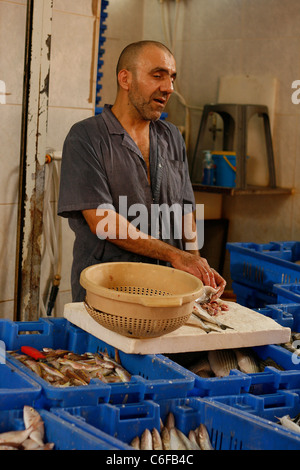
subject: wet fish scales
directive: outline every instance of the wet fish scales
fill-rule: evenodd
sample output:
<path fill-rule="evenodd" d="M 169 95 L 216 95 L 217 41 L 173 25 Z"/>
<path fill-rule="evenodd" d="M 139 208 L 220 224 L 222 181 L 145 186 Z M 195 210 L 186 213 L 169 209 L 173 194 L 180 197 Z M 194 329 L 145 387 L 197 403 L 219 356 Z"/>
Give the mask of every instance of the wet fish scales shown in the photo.
<path fill-rule="evenodd" d="M 229 375 L 231 369 L 238 369 L 238 363 L 235 355 L 232 350 L 214 350 L 208 352 L 208 359 L 212 370 L 217 377 L 224 377 Z"/>
<path fill-rule="evenodd" d="M 243 372 L 249 374 L 254 373 L 258 373 L 260 370 L 259 366 L 254 355 L 251 351 L 243 349 L 234 349 L 234 352 L 236 356 L 238 364 L 238 368 Z"/>

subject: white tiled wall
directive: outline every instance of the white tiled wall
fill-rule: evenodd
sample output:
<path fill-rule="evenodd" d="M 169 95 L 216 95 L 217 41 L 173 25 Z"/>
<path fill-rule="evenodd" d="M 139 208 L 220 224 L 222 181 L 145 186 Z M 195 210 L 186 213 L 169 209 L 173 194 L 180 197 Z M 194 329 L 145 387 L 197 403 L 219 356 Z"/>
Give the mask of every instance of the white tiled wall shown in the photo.
<path fill-rule="evenodd" d="M 300 0 L 193 0 L 181 0 L 175 46 L 180 90 L 188 104 L 200 107 L 217 99 L 220 77 L 233 74 L 270 75 L 278 79 L 274 133 L 273 137 L 278 184 L 282 186 L 294 186 L 296 190 L 293 196 L 260 197 L 256 196 L 224 197 L 223 214 L 230 219 L 229 241 L 248 241 L 263 242 L 282 239 L 300 239 L 300 175 L 299 152 L 300 106 L 291 102 L 291 82 L 300 78 Z M 18 176 L 19 166 L 26 4 L 26 0 L 0 0 L 0 79 L 6 83 L 6 105 L 0 105 L 0 222 L 0 317 L 12 318 L 13 309 Z M 94 71 L 97 44 L 95 28 L 98 0 L 53 0 L 53 10 L 48 130 L 47 145 L 60 151 L 65 137 L 72 123 L 93 114 L 95 78 Z M 160 0 L 109 0 L 103 72 L 102 104 L 114 102 L 116 89 L 115 67 L 120 51 L 130 42 L 144 38 L 165 41 Z M 73 234 L 63 220 L 63 257 L 62 278 L 56 311 L 61 314 L 64 304 L 70 301 L 70 272 Z M 174 97 L 168 110 L 170 118 L 177 124 L 184 124 L 184 109 Z M 191 155 L 201 116 L 199 111 L 191 110 Z M 174 22 L 176 1 L 169 0 L 170 24 Z M 42 283 L 47 277 L 47 261 L 43 269 Z"/>

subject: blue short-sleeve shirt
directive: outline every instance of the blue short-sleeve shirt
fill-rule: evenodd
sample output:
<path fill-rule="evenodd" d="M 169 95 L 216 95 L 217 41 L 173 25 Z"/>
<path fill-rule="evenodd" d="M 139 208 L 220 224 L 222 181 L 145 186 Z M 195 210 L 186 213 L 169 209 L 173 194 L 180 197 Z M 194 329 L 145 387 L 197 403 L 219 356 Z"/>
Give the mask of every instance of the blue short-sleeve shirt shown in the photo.
<path fill-rule="evenodd" d="M 126 217 L 142 231 L 161 239 L 183 250 L 180 230 L 182 214 L 195 210 L 194 195 L 189 177 L 188 166 L 184 141 L 177 127 L 166 121 L 158 120 L 150 123 L 150 185 L 147 176 L 147 166 L 138 147 L 111 111 L 111 106 L 106 105 L 100 115 L 90 117 L 73 125 L 64 141 L 58 207 L 58 215 L 68 218 L 70 227 L 75 233 L 71 279 L 73 301 L 83 301 L 85 293 L 79 282 L 80 273 L 85 267 L 102 262 L 122 261 L 146 262 L 155 263 L 159 261 L 123 250 L 107 240 L 102 240 L 92 233 L 82 214 L 82 210 L 97 209 L 100 204 L 112 208 Z M 143 218 L 138 210 L 142 208 Z"/>

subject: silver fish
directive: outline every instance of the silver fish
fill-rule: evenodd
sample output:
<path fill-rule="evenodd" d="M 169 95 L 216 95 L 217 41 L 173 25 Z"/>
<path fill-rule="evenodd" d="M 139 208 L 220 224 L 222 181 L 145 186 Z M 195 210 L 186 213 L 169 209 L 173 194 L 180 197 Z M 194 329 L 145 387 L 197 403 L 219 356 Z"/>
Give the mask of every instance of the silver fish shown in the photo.
<path fill-rule="evenodd" d="M 214 331 L 218 332 L 221 331 L 219 327 L 206 324 L 195 312 L 192 312 L 191 320 L 192 319 L 194 319 L 194 322 L 188 322 L 184 324 L 187 325 L 194 327 L 198 327 L 205 331 L 207 333 Z"/>
<path fill-rule="evenodd" d="M 209 302 L 215 294 L 219 291 L 209 286 L 204 286 L 201 292 L 201 296 L 196 299 L 196 302 L 200 304 Z"/>
<path fill-rule="evenodd" d="M 197 436 L 195 430 L 190 430 L 188 436 L 189 440 L 195 444 L 198 448 L 198 450 L 201 450 L 199 443 L 197 439 Z"/>
<path fill-rule="evenodd" d="M 124 368 L 119 365 L 115 367 L 115 371 L 120 378 L 121 378 L 122 382 L 127 382 L 131 380 L 131 376 Z"/>
<path fill-rule="evenodd" d="M 213 446 L 212 446 L 208 432 L 206 427 L 202 422 L 197 429 L 198 437 L 200 446 L 202 450 L 214 450 Z"/>
<path fill-rule="evenodd" d="M 236 356 L 238 364 L 239 369 L 243 372 L 249 374 L 254 373 L 258 373 L 260 370 L 259 366 L 255 359 L 254 355 L 249 350 L 241 349 L 235 349 L 233 350 Z"/>
<path fill-rule="evenodd" d="M 217 377 L 224 377 L 229 375 L 231 369 L 238 369 L 238 363 L 235 355 L 232 350 L 214 350 L 208 352 L 208 359 L 212 370 Z"/>
<path fill-rule="evenodd" d="M 140 448 L 140 440 L 139 436 L 137 436 L 132 440 L 130 445 L 137 450 L 141 449 Z"/>
<path fill-rule="evenodd" d="M 201 319 L 205 321 L 213 324 L 216 325 L 223 330 L 230 329 L 235 329 L 221 322 L 215 317 L 212 316 L 203 309 L 195 302 L 193 306 L 193 308 L 192 313 L 193 313 Z"/>
<path fill-rule="evenodd" d="M 141 437 L 141 444 L 140 446 L 141 450 L 151 450 L 153 449 L 152 440 L 152 435 L 149 429 L 146 428 L 143 433 Z"/>
<path fill-rule="evenodd" d="M 300 427 L 291 419 L 289 415 L 285 415 L 284 417 L 278 418 L 282 426 L 290 430 L 295 432 L 300 433 Z"/>
<path fill-rule="evenodd" d="M 169 430 L 170 435 L 170 442 L 171 450 L 187 450 L 185 444 L 180 437 L 175 427 L 174 427 Z"/>
<path fill-rule="evenodd" d="M 34 429 L 32 431 L 29 435 L 30 439 L 31 439 L 41 446 L 44 445 L 44 424 L 42 419 L 40 415 L 37 410 L 30 406 L 25 405 L 23 409 L 23 418 L 26 430 L 27 429 L 29 428 L 35 423 Z"/>
<path fill-rule="evenodd" d="M 183 442 L 187 450 L 200 450 L 200 449 L 199 445 L 192 440 L 191 440 L 182 432 L 178 429 L 176 428 L 178 436 Z"/>
<path fill-rule="evenodd" d="M 165 425 L 165 426 L 170 432 L 170 429 L 175 427 L 175 418 L 173 413 L 171 412 L 169 412 L 166 418 Z"/>
<path fill-rule="evenodd" d="M 161 430 L 161 435 L 163 447 L 163 450 L 171 450 L 170 439 L 170 435 L 169 431 L 167 427 L 163 427 Z"/>
<path fill-rule="evenodd" d="M 211 371 L 211 367 L 207 358 L 208 357 L 201 357 L 196 363 L 192 364 L 189 368 L 190 371 L 196 374 L 197 374 L 204 371 L 209 373 L 213 372 Z"/>
<path fill-rule="evenodd" d="M 34 429 L 34 425 L 31 425 L 28 429 L 17 431 L 11 431 L 5 432 L 0 434 L 0 442 L 1 444 L 10 443 L 17 444 L 21 444 L 28 438 L 30 434 Z"/>
<path fill-rule="evenodd" d="M 155 428 L 153 428 L 152 433 L 153 450 L 163 450 L 162 440 L 159 431 Z"/>

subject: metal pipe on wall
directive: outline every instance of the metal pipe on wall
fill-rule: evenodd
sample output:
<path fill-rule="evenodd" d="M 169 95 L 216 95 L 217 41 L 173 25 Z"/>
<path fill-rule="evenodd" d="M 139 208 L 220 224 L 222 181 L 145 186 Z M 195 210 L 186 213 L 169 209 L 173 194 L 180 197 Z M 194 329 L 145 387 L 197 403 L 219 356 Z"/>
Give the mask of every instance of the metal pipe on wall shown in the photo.
<path fill-rule="evenodd" d="M 38 319 L 39 314 L 39 298 L 41 254 L 41 241 L 43 221 L 43 210 L 45 167 L 46 143 L 48 116 L 51 32 L 53 0 L 27 0 L 26 36 L 24 70 L 22 122 L 20 160 L 18 214 L 15 281 L 14 320 L 25 321 Z"/>

